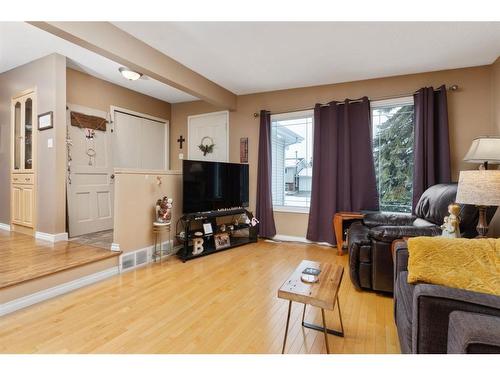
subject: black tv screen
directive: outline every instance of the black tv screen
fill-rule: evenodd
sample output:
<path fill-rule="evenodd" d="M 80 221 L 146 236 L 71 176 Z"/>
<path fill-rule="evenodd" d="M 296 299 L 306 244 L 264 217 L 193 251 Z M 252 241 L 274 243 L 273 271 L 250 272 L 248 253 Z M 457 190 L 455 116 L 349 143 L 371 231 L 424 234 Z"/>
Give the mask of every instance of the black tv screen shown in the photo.
<path fill-rule="evenodd" d="M 218 162 L 183 160 L 183 210 L 184 214 L 210 211 L 219 209 L 239 207 L 247 207 L 249 199 L 249 170 L 247 164 L 243 164 Z"/>

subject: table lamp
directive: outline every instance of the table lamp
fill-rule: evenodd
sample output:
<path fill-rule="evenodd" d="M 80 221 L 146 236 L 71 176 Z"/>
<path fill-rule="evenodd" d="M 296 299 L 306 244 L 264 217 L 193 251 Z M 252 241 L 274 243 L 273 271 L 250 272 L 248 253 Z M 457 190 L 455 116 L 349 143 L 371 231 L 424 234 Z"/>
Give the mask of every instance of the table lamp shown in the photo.
<path fill-rule="evenodd" d="M 482 136 L 474 139 L 466 155 L 463 160 L 467 162 L 474 163 L 481 163 L 480 169 L 488 169 L 488 164 L 500 164 L 500 136 Z"/>
<path fill-rule="evenodd" d="M 476 228 L 478 233 L 478 238 L 485 238 L 488 231 L 488 224 L 486 218 L 486 210 L 488 206 L 500 206 L 500 170 L 473 170 L 469 171 L 461 171 L 459 177 L 458 188 L 456 198 L 456 203 L 476 205 L 479 210 L 479 217 L 478 224 Z"/>

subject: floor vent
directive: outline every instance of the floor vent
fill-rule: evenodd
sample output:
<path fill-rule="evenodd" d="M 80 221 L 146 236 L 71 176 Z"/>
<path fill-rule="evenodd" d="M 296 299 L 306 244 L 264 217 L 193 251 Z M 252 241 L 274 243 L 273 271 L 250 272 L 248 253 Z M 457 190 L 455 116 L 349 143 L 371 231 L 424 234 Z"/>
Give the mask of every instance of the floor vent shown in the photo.
<path fill-rule="evenodd" d="M 147 249 L 143 249 L 136 252 L 135 253 L 135 262 L 136 266 L 138 266 L 144 264 L 148 262 L 148 251 Z"/>
<path fill-rule="evenodd" d="M 121 255 L 119 263 L 120 265 L 120 272 L 128 271 L 147 264 L 153 262 L 153 247 L 152 246 L 145 248 L 134 251 L 128 252 Z M 178 246 L 173 249 L 173 252 L 168 251 L 169 254 L 163 255 L 166 257 L 176 253 L 182 246 Z M 162 245 L 164 249 L 169 248 L 169 244 L 165 242 Z"/>
<path fill-rule="evenodd" d="M 129 253 L 131 254 L 126 254 L 121 256 L 121 267 L 120 267 L 122 271 L 133 268 L 136 266 L 135 253 Z"/>

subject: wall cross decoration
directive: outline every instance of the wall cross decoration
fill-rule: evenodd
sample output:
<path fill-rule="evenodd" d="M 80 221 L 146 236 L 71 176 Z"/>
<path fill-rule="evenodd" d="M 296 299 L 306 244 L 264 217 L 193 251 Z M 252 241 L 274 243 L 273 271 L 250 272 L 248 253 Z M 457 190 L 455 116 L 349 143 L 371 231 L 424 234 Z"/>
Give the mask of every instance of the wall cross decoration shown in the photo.
<path fill-rule="evenodd" d="M 187 141 L 186 140 L 181 134 L 180 136 L 177 140 L 178 143 L 179 141 L 180 147 L 178 148 L 182 149 L 183 147 L 183 142 Z"/>

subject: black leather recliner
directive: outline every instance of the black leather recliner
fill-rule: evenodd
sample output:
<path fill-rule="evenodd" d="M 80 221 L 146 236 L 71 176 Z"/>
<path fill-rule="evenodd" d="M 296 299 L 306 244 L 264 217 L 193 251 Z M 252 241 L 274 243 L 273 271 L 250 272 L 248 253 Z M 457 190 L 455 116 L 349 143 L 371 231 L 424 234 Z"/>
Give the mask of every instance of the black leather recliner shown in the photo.
<path fill-rule="evenodd" d="M 358 290 L 372 290 L 393 293 L 393 262 L 391 247 L 393 241 L 405 237 L 428 236 L 436 236 L 441 234 L 440 226 L 443 222 L 444 217 L 448 215 L 448 205 L 455 201 L 457 186 L 456 182 L 449 184 L 437 184 L 426 190 L 421 197 L 415 209 L 415 215 L 379 212 L 366 214 L 362 222 L 356 222 L 349 227 L 348 240 L 349 264 L 351 281 Z M 462 237 L 469 238 L 475 237 L 477 233 L 475 228 L 478 220 L 478 209 L 474 206 L 463 204 L 460 215 L 461 220 L 460 227 Z M 487 212 L 488 222 L 493 216 L 497 207 L 492 207 Z"/>

